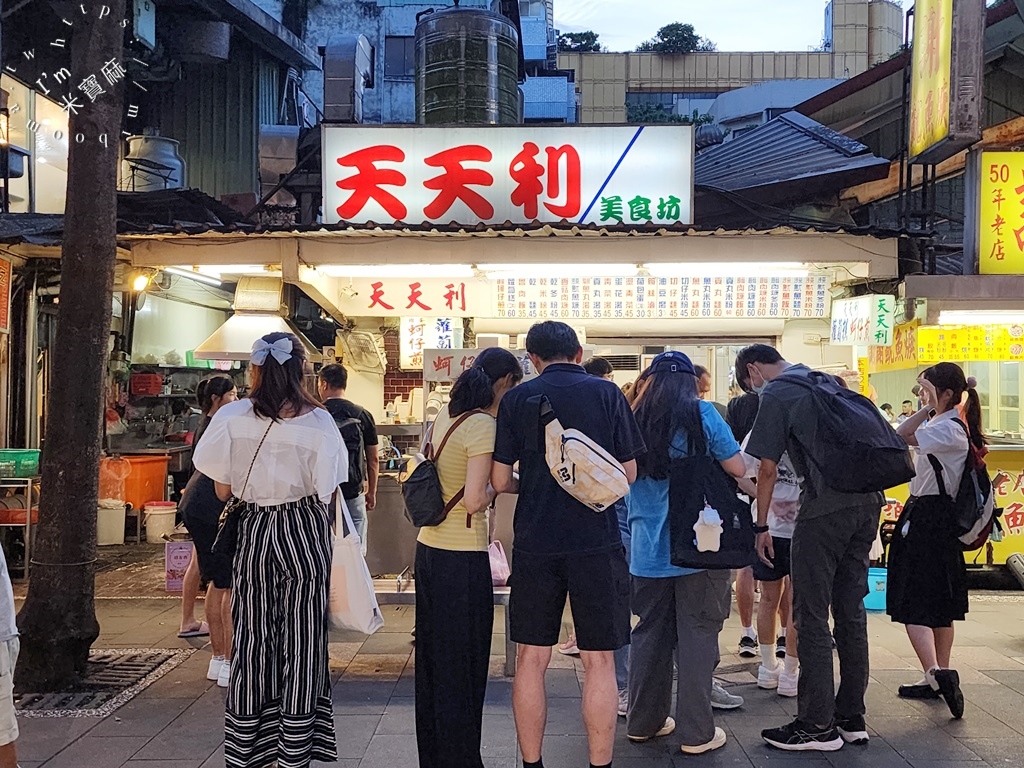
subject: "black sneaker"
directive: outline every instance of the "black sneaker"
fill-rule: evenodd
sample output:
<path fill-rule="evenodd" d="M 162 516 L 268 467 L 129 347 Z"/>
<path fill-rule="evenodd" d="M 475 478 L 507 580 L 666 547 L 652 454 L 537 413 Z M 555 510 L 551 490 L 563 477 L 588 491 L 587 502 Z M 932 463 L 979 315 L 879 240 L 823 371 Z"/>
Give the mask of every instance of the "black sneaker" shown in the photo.
<path fill-rule="evenodd" d="M 758 654 L 758 646 L 756 638 L 753 638 L 743 634 L 739 642 L 738 651 L 738 656 L 745 658 L 755 658 Z"/>
<path fill-rule="evenodd" d="M 835 724 L 839 734 L 846 743 L 858 745 L 863 745 L 869 743 L 869 735 L 866 729 L 865 719 L 862 715 L 852 717 L 844 718 L 837 717 Z"/>
<path fill-rule="evenodd" d="M 806 724 L 797 719 L 783 727 L 761 731 L 762 738 L 770 745 L 779 749 L 789 751 L 837 751 L 843 747 L 844 741 L 836 727 L 832 726 L 822 729 L 812 725 Z"/>
<path fill-rule="evenodd" d="M 911 685 L 900 685 L 898 691 L 898 696 L 905 699 L 926 700 L 934 700 L 940 698 L 940 693 L 932 688 L 926 683 L 920 683 Z"/>
<path fill-rule="evenodd" d="M 954 670 L 937 670 L 934 675 L 939 688 L 939 692 L 947 704 L 953 717 L 957 719 L 963 718 L 964 710 L 964 697 L 960 687 L 958 673 Z"/>
<path fill-rule="evenodd" d="M 779 636 L 777 640 L 776 647 L 776 657 L 781 660 L 785 658 L 786 654 L 786 640 L 785 636 Z"/>

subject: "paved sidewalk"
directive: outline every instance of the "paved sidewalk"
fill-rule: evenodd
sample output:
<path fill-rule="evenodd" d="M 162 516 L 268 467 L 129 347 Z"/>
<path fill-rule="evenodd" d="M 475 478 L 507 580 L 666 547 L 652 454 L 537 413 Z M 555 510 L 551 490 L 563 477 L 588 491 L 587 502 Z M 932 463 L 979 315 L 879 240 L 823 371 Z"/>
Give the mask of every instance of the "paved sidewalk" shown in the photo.
<path fill-rule="evenodd" d="M 758 737 L 761 728 L 784 723 L 795 713 L 795 702 L 757 689 L 749 666 L 730 653 L 722 657 L 727 683 L 748 700 L 744 708 L 717 718 L 731 738 L 725 748 L 702 757 L 683 757 L 672 737 L 641 745 L 628 743 L 621 719 L 616 748 L 615 768 L 667 768 L 674 765 L 755 768 L 960 768 L 1024 766 L 1024 595 L 974 595 L 969 621 L 958 627 L 956 659 L 968 701 L 965 719 L 952 722 L 943 703 L 903 702 L 894 695 L 899 683 L 917 680 L 912 652 L 902 630 L 876 614 L 871 617 L 872 675 L 868 706 L 872 743 L 866 748 L 849 747 L 828 755 L 771 751 Z M 22 768 L 213 768 L 222 766 L 223 691 L 205 680 L 208 651 L 200 651 L 107 718 L 42 719 L 22 717 L 19 750 Z M 342 768 L 401 768 L 417 765 L 413 710 L 412 608 L 385 608 L 386 628 L 368 639 L 336 636 L 331 644 L 333 696 Z M 102 634 L 95 648 L 135 647 L 182 648 L 188 645 L 177 637 L 179 601 L 147 598 L 98 600 Z M 550 698 L 545 757 L 547 768 L 586 767 L 586 740 L 580 712 L 582 668 L 578 661 L 555 654 L 547 681 Z M 519 765 L 511 709 L 511 681 L 500 677 L 503 615 L 497 610 L 485 717 L 483 752 L 487 768 L 514 768 Z M 738 632 L 735 612 L 722 637 L 723 651 L 733 651 Z"/>

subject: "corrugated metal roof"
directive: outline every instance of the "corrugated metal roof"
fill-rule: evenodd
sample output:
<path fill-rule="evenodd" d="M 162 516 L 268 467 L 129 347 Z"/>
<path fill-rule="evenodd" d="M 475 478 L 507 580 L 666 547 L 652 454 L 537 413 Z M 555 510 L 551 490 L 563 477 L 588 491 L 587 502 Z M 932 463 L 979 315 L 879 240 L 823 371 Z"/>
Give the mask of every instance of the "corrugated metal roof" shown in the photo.
<path fill-rule="evenodd" d="M 788 112 L 738 138 L 698 154 L 695 163 L 695 178 L 698 186 L 733 192 L 789 183 L 800 182 L 798 189 L 807 193 L 807 180 L 820 179 L 835 189 L 884 177 L 888 174 L 889 161 L 872 155 L 866 146 L 832 130 L 796 112 Z M 844 183 L 836 185 L 833 179 L 841 175 Z M 774 190 L 785 197 L 785 190 Z"/>

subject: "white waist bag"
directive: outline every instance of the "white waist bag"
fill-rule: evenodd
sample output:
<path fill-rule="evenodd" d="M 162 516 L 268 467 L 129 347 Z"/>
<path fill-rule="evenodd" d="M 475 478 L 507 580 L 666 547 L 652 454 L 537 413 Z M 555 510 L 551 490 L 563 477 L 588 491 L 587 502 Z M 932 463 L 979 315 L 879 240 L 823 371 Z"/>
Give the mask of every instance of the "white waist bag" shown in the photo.
<path fill-rule="evenodd" d="M 344 500 L 339 493 L 336 509 L 336 530 L 333 548 L 328 607 L 328 620 L 331 627 L 337 630 L 352 630 L 368 635 L 372 634 L 382 627 L 384 623 L 375 595 L 373 581 L 361 551 L 361 542 Z M 349 533 L 344 535 L 346 526 Z"/>
<path fill-rule="evenodd" d="M 545 458 L 552 475 L 562 488 L 579 501 L 597 512 L 603 512 L 629 493 L 629 485 L 623 465 L 588 436 L 579 430 L 563 428 L 546 397 L 540 403 L 540 423 L 544 428 Z"/>

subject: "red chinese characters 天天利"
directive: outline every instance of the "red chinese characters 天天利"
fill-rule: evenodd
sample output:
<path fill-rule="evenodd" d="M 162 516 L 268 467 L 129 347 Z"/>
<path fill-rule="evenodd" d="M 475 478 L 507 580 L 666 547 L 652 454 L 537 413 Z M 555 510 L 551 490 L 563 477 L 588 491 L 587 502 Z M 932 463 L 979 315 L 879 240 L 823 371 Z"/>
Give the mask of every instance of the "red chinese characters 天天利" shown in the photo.
<path fill-rule="evenodd" d="M 372 309 L 377 306 L 387 310 L 394 310 L 394 306 L 387 304 L 383 299 L 384 293 L 383 282 L 376 282 L 371 284 L 373 292 L 371 296 L 371 301 L 368 308 Z"/>
<path fill-rule="evenodd" d="M 407 208 L 395 195 L 383 188 L 384 185 L 402 187 L 406 185 L 406 177 L 399 170 L 378 168 L 376 164 L 380 162 L 401 162 L 405 160 L 405 154 L 400 148 L 388 145 L 378 145 L 361 149 L 337 159 L 338 165 L 356 168 L 356 173 L 336 182 L 340 189 L 352 190 L 352 194 L 337 210 L 339 217 L 344 220 L 355 219 L 372 198 L 395 220 L 403 220 L 407 214 Z"/>
<path fill-rule="evenodd" d="M 417 282 L 409 284 L 410 293 L 408 298 L 409 302 L 406 308 L 409 309 L 413 308 L 414 306 L 430 312 L 432 308 L 428 306 L 420 300 L 423 294 L 424 293 L 420 290 L 423 284 Z"/>
<path fill-rule="evenodd" d="M 478 145 L 463 145 L 439 152 L 425 159 L 426 165 L 443 169 L 442 173 L 423 182 L 426 188 L 438 191 L 438 196 L 424 208 L 424 214 L 428 220 L 435 220 L 446 214 L 457 200 L 461 200 L 479 220 L 490 220 L 494 214 L 493 204 L 470 186 L 492 187 L 494 182 L 493 176 L 486 170 L 478 168 L 465 168 L 464 162 L 489 162 L 493 155 L 488 148 Z"/>
<path fill-rule="evenodd" d="M 545 191 L 545 184 L 540 179 L 546 173 L 546 194 L 550 201 L 558 201 L 563 195 L 562 162 L 564 158 L 565 164 L 564 192 L 565 198 L 563 203 L 545 202 L 544 206 L 553 214 L 565 219 L 573 218 L 579 213 L 581 206 L 581 165 L 578 151 L 571 145 L 545 148 L 546 168 L 535 158 L 540 150 L 537 144 L 525 141 L 522 150 L 512 160 L 509 167 L 510 178 L 518 184 L 511 194 L 512 205 L 522 208 L 525 217 L 531 220 L 536 219 L 539 212 L 539 198 Z"/>
<path fill-rule="evenodd" d="M 464 282 L 457 285 L 453 284 L 448 284 L 445 286 L 446 290 L 444 297 L 448 310 L 454 310 L 459 309 L 462 311 L 466 311 L 466 287 Z M 455 306 L 456 302 L 459 302 L 459 307 Z"/>

